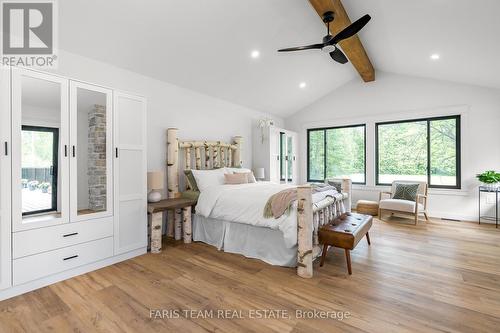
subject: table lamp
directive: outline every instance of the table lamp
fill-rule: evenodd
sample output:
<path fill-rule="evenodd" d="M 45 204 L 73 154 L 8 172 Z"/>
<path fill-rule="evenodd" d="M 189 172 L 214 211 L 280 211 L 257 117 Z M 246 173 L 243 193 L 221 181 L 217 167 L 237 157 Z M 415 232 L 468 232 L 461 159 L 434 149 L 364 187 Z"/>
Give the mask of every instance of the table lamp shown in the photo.
<path fill-rule="evenodd" d="M 265 172 L 264 168 L 260 167 L 261 168 L 256 168 L 255 170 L 255 174 L 254 174 L 256 179 L 261 180 L 261 181 L 265 179 Z"/>
<path fill-rule="evenodd" d="M 155 171 L 153 172 L 148 172 L 147 179 L 148 184 L 148 188 L 150 191 L 148 195 L 148 202 L 158 202 L 160 201 L 162 196 L 161 191 L 164 187 L 164 176 L 162 171 Z"/>

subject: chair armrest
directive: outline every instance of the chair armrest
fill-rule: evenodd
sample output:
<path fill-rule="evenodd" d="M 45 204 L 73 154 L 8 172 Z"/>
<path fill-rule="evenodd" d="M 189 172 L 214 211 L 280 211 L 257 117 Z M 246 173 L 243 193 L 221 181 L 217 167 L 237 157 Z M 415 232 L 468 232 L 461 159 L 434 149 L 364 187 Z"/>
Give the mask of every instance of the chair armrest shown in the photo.
<path fill-rule="evenodd" d="M 426 195 L 421 194 L 417 194 L 416 198 L 416 202 L 419 203 L 421 199 L 425 199 L 423 200 L 424 208 L 426 208 L 427 204 L 427 200 L 428 196 Z"/>
<path fill-rule="evenodd" d="M 392 194 L 391 192 L 385 191 L 381 191 L 379 194 L 379 201 L 382 200 L 382 196 L 385 195 L 383 194 L 391 196 Z"/>

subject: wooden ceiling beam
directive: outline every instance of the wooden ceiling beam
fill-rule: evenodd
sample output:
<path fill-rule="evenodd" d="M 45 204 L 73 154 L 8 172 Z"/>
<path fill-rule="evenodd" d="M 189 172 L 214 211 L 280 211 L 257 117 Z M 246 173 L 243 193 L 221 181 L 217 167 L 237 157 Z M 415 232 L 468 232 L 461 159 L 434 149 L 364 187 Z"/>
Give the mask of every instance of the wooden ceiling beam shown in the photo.
<path fill-rule="evenodd" d="M 345 54 L 365 82 L 370 82 L 375 80 L 375 71 L 371 62 L 357 34 L 339 43 Z M 340 0 L 309 0 L 309 1 L 316 11 L 322 20 L 325 12 L 330 11 L 334 12 L 334 21 L 330 23 L 330 33 L 334 36 L 346 27 L 352 23 L 344 8 Z"/>

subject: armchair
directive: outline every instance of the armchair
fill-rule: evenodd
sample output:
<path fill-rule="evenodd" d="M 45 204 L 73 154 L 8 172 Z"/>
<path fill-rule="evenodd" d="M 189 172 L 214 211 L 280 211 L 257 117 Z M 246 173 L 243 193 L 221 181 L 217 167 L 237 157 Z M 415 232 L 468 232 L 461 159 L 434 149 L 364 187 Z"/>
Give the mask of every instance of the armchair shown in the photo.
<path fill-rule="evenodd" d="M 393 181 L 390 192 L 385 191 L 379 193 L 379 219 L 382 220 L 382 213 L 387 212 L 414 215 L 415 225 L 417 225 L 419 216 L 422 213 L 428 222 L 427 208 L 428 196 L 428 187 L 426 182 L 414 181 Z M 394 199 L 393 198 L 396 188 L 396 184 L 419 184 L 415 201 L 408 200 Z"/>

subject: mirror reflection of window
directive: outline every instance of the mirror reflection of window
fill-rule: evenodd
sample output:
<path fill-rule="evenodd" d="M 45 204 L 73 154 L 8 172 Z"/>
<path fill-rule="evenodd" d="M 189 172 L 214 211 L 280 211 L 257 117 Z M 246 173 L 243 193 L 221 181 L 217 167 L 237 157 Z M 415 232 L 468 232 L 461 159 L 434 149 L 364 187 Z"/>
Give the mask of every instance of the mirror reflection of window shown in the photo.
<path fill-rule="evenodd" d="M 44 215 L 53 215 L 57 217 L 60 213 L 59 209 L 60 195 L 57 184 L 60 184 L 59 171 L 60 158 L 59 153 L 59 131 L 61 123 L 60 114 L 61 110 L 60 99 L 60 85 L 56 83 L 28 77 L 23 77 L 22 84 L 22 96 L 21 107 L 22 111 L 21 146 L 21 169 L 22 212 L 23 216 Z"/>
<path fill-rule="evenodd" d="M 106 155 L 106 127 L 107 121 L 106 98 L 106 94 L 81 88 L 77 88 L 77 159 L 78 191 L 77 195 L 78 215 L 84 215 L 102 212 L 107 210 L 107 175 L 106 162 L 108 157 Z"/>

